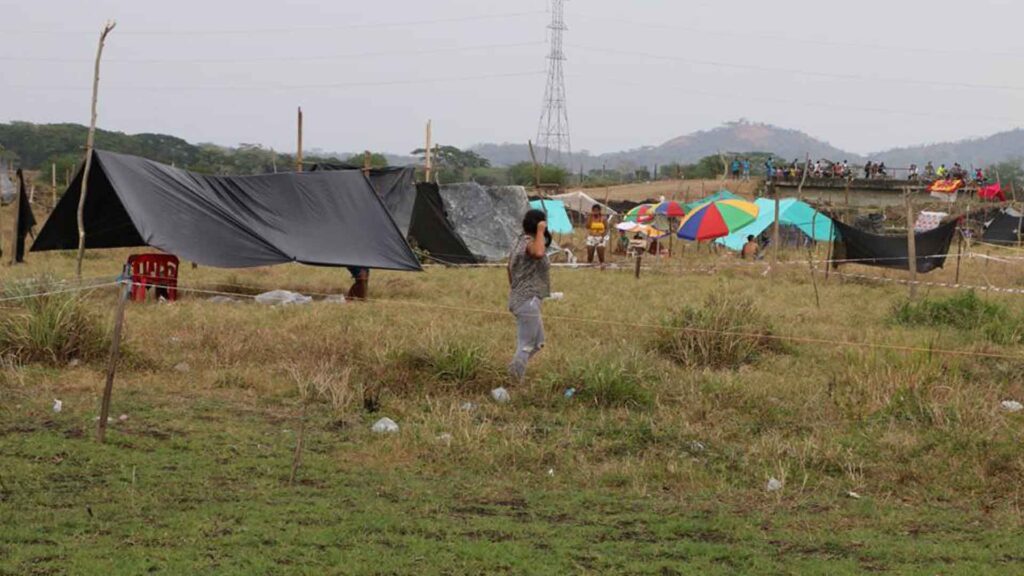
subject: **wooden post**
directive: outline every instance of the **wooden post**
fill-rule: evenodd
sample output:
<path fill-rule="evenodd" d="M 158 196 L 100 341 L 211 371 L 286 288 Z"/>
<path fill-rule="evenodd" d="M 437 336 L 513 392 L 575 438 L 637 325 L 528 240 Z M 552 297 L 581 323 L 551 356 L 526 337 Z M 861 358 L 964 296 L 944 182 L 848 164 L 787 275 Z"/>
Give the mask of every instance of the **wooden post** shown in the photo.
<path fill-rule="evenodd" d="M 80 282 L 82 271 L 82 262 L 84 257 L 86 233 L 84 226 L 84 212 L 88 188 L 88 182 L 91 168 L 97 117 L 97 107 L 100 66 L 105 41 L 110 32 L 115 28 L 117 22 L 107 21 L 100 35 L 95 62 L 92 92 L 91 113 L 91 121 L 87 139 L 79 202 L 77 213 L 77 222 L 79 238 L 78 254 L 76 268 L 76 276 Z"/>
<path fill-rule="evenodd" d="M 641 263 L 643 252 L 638 252 L 636 256 L 635 269 L 635 278 L 638 279 L 640 278 L 641 268 Z"/>
<path fill-rule="evenodd" d="M 798 200 L 802 201 L 803 197 L 802 194 L 805 182 L 806 182 L 808 172 L 810 171 L 810 166 L 809 153 L 806 156 L 804 168 L 802 172 L 801 180 L 798 186 L 797 195 Z"/>
<path fill-rule="evenodd" d="M 910 276 L 909 289 L 909 295 L 910 299 L 915 299 L 917 291 L 916 287 L 917 278 L 916 245 L 913 206 L 910 188 L 905 188 L 905 193 L 907 216 L 908 267 Z"/>
<path fill-rule="evenodd" d="M 296 165 L 296 172 L 303 172 L 303 113 L 300 105 L 297 110 L 297 142 Z"/>
<path fill-rule="evenodd" d="M 107 423 L 109 417 L 113 383 L 120 352 L 121 337 L 126 305 L 131 288 L 129 272 L 126 265 L 124 273 L 125 278 L 116 308 L 114 329 L 112 339 L 105 384 L 101 405 L 100 416 L 97 432 L 97 438 L 100 443 L 104 443 Z"/>
<path fill-rule="evenodd" d="M 362 169 L 364 176 L 369 177 L 372 166 L 372 157 L 371 152 L 367 150 L 368 151 L 364 151 L 363 160 L 363 167 Z"/>
<path fill-rule="evenodd" d="M 56 168 L 56 164 L 52 162 L 51 169 L 51 181 L 52 191 L 53 207 L 56 207 L 57 201 L 57 191 Z"/>
<path fill-rule="evenodd" d="M 425 181 L 429 183 L 431 179 L 432 167 L 432 121 L 428 119 L 426 126 L 425 160 Z"/>
<path fill-rule="evenodd" d="M 844 197 L 845 195 L 845 208 L 848 214 L 850 205 L 849 197 L 850 189 L 852 178 L 848 176 L 846 179 L 845 186 Z"/>
<path fill-rule="evenodd" d="M 774 220 L 772 238 L 772 267 L 774 268 L 778 264 L 779 252 L 781 248 L 780 233 L 780 199 L 778 196 L 778 189 L 774 190 L 775 195 L 774 208 Z"/>
<path fill-rule="evenodd" d="M 829 252 L 828 250 L 829 257 L 826 262 L 825 271 L 825 280 L 827 284 L 829 277 L 829 272 L 832 265 L 832 257 L 834 249 L 835 240 L 834 235 L 834 221 L 835 213 L 834 208 L 829 211 L 831 212 L 829 228 Z"/>
<path fill-rule="evenodd" d="M 817 211 L 815 211 L 812 216 L 811 229 L 811 241 L 808 252 L 810 270 L 817 308 L 820 309 L 820 297 L 816 279 L 816 271 L 814 253 L 816 247 L 815 232 L 815 227 Z"/>
<path fill-rule="evenodd" d="M 537 161 L 534 149 L 532 142 L 528 140 L 528 145 L 532 163 L 534 176 L 535 187 L 539 190 L 541 186 L 540 177 L 540 170 Z"/>
<path fill-rule="evenodd" d="M 960 275 L 962 252 L 963 234 L 958 224 L 957 231 L 958 244 L 957 247 L 957 262 L 955 280 L 955 284 L 959 285 L 960 279 Z"/>
<path fill-rule="evenodd" d="M 23 173 L 20 169 L 17 173 L 18 182 L 15 190 L 16 194 L 13 204 L 14 209 L 12 233 L 11 254 L 10 265 L 14 266 L 17 262 L 17 252 L 19 224 L 20 218 L 22 197 L 21 193 L 24 185 L 23 180 Z"/>

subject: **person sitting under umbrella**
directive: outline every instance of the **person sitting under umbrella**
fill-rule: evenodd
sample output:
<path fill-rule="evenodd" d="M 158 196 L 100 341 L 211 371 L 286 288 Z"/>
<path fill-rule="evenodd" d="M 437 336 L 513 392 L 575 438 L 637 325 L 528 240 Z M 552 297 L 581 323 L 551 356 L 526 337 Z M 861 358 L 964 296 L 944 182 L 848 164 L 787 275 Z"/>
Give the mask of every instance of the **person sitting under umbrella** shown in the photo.
<path fill-rule="evenodd" d="M 755 260 L 758 256 L 760 252 L 760 245 L 756 240 L 755 235 L 747 235 L 747 241 L 742 248 L 741 253 L 741 258 Z"/>

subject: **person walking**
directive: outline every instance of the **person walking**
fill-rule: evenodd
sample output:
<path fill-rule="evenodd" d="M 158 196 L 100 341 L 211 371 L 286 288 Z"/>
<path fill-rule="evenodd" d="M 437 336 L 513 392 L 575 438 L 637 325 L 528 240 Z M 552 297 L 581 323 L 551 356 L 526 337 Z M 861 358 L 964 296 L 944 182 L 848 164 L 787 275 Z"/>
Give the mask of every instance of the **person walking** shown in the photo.
<path fill-rule="evenodd" d="M 547 229 L 547 218 L 544 212 L 535 209 L 527 212 L 523 220 L 523 232 L 515 242 L 509 256 L 508 277 L 510 287 L 508 309 L 515 316 L 517 326 L 516 349 L 508 369 L 509 374 L 515 384 L 524 382 L 528 361 L 543 348 L 545 339 L 541 313 L 541 302 L 550 295 L 550 263 L 546 254 L 551 237 Z"/>
<path fill-rule="evenodd" d="M 749 158 L 744 158 L 742 162 L 743 180 L 748 181 L 750 180 L 751 170 L 751 166 Z"/>

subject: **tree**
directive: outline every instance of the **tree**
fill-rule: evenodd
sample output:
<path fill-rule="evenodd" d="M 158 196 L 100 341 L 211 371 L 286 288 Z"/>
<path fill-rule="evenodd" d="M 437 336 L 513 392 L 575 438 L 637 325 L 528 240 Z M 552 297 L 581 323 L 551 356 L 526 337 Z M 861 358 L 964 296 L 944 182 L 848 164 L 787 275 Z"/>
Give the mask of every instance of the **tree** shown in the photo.
<path fill-rule="evenodd" d="M 528 186 L 534 186 L 535 182 L 534 165 L 530 162 L 521 162 L 510 167 L 508 171 L 509 179 L 510 183 L 517 185 Z M 564 185 L 568 179 L 568 173 L 564 168 L 554 165 L 543 165 L 539 167 L 540 184 L 551 184 Z"/>
<path fill-rule="evenodd" d="M 374 153 L 370 152 L 370 168 L 380 168 L 387 167 L 389 163 L 385 155 L 378 153 Z M 364 164 L 366 151 L 365 153 L 353 155 L 343 162 L 353 166 L 362 167 Z"/>
<path fill-rule="evenodd" d="M 444 182 L 452 182 L 470 180 L 472 170 L 490 167 L 490 162 L 472 151 L 464 150 L 451 146 L 437 145 L 431 150 L 432 166 L 436 172 L 438 179 Z M 418 148 L 410 153 L 419 157 L 421 162 L 425 164 L 425 148 Z"/>

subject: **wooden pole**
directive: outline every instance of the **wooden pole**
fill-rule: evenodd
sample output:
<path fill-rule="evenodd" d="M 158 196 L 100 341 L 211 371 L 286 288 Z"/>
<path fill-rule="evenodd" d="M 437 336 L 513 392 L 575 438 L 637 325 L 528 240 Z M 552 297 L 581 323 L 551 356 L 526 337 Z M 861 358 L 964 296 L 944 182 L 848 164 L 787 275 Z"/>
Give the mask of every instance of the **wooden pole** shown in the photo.
<path fill-rule="evenodd" d="M 541 186 L 540 177 L 540 170 L 537 161 L 534 149 L 532 142 L 528 140 L 528 145 L 532 163 L 534 176 L 535 187 L 539 190 Z"/>
<path fill-rule="evenodd" d="M 772 266 L 773 268 L 778 264 L 779 256 L 779 252 L 781 248 L 780 233 L 780 199 L 778 196 L 778 190 L 774 190 L 775 195 L 774 208 L 774 218 L 772 238 Z"/>
<path fill-rule="evenodd" d="M 958 225 L 957 232 L 958 243 L 957 248 L 957 262 L 955 280 L 955 284 L 959 285 L 960 279 L 961 262 L 962 254 L 963 234 Z"/>
<path fill-rule="evenodd" d="M 426 126 L 425 145 L 425 181 L 430 183 L 432 170 L 432 121 L 428 119 Z"/>
<path fill-rule="evenodd" d="M 87 195 L 89 177 L 91 168 L 97 118 L 97 106 L 100 65 L 105 42 L 107 37 L 117 24 L 113 21 L 107 21 L 100 35 L 95 62 L 92 91 L 91 114 L 91 121 L 87 139 L 79 202 L 77 213 L 77 222 L 79 238 L 78 254 L 76 268 L 76 276 L 80 282 L 82 271 L 82 263 L 84 256 L 86 234 L 84 224 L 84 212 Z"/>
<path fill-rule="evenodd" d="M 300 105 L 297 110 L 297 142 L 296 165 L 296 172 L 303 172 L 303 113 Z"/>
<path fill-rule="evenodd" d="M 815 257 L 814 253 L 816 246 L 815 235 L 816 209 L 812 216 L 811 229 L 811 242 L 809 246 L 808 254 L 810 270 L 817 308 L 820 309 L 820 297 L 816 279 Z"/>
<path fill-rule="evenodd" d="M 100 443 L 104 443 L 107 423 L 109 416 L 113 384 L 120 353 L 121 338 L 126 305 L 131 288 L 128 272 L 127 265 L 124 272 L 126 278 L 122 287 L 115 313 L 115 323 L 113 332 L 105 385 L 101 404 L 100 417 L 97 432 L 97 438 Z"/>
<path fill-rule="evenodd" d="M 807 175 L 810 169 L 810 165 L 809 154 L 806 155 L 804 168 L 802 172 L 801 180 L 798 186 L 797 195 L 798 200 L 802 201 L 803 197 L 802 195 L 804 186 L 807 178 Z"/>
<path fill-rule="evenodd" d="M 635 278 L 638 279 L 640 278 L 641 268 L 641 264 L 642 256 L 643 252 L 638 252 L 636 256 L 635 269 Z"/>
<path fill-rule="evenodd" d="M 53 207 L 56 207 L 57 201 L 57 189 L 56 168 L 56 164 L 52 162 L 51 169 L 51 181 L 52 191 Z"/>
<path fill-rule="evenodd" d="M 18 181 L 16 191 L 15 202 L 13 203 L 14 211 L 12 233 L 11 254 L 10 265 L 14 266 L 17 262 L 17 252 L 19 225 L 21 209 L 23 182 L 23 172 L 19 169 L 17 176 Z"/>
<path fill-rule="evenodd" d="M 845 208 L 847 212 L 849 212 L 850 202 L 849 196 L 851 183 L 852 178 L 848 176 L 846 179 L 845 186 L 844 196 L 845 200 Z"/>
<path fill-rule="evenodd" d="M 908 267 L 910 276 L 909 289 L 909 296 L 912 300 L 916 297 L 917 269 L 916 244 L 913 207 L 911 193 L 909 188 L 905 188 L 905 193 L 907 216 Z"/>

